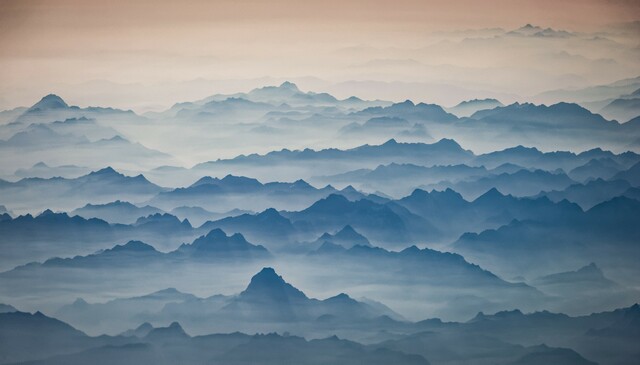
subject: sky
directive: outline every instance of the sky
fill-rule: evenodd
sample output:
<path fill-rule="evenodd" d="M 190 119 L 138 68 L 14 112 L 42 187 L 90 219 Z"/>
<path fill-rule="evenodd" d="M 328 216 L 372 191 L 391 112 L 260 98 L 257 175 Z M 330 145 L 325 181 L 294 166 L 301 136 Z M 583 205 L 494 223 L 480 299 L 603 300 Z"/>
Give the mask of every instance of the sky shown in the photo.
<path fill-rule="evenodd" d="M 639 43 L 635 33 L 620 42 L 628 47 L 612 58 L 622 66 L 599 77 L 587 69 L 582 74 L 538 75 L 524 64 L 540 60 L 511 59 L 514 51 L 528 56 L 532 47 L 542 51 L 547 45 L 522 43 L 481 45 L 477 48 L 464 43 L 464 38 L 494 37 L 496 27 L 511 31 L 529 23 L 584 34 L 598 34 L 618 25 L 640 20 L 640 2 L 619 0 L 494 0 L 486 1 L 454 0 L 338 1 L 252 0 L 120 1 L 84 1 L 80 0 L 0 1 L 0 109 L 33 104 L 40 95 L 55 92 L 79 105 L 110 104 L 142 110 L 159 110 L 174 103 L 220 92 L 240 91 L 266 83 L 292 79 L 308 89 L 329 90 L 341 96 L 373 89 L 348 82 L 420 83 L 397 91 L 382 91 L 379 97 L 398 100 L 405 98 L 432 98 L 441 103 L 454 103 L 456 91 L 464 96 L 490 91 L 503 98 L 514 100 L 560 86 L 581 87 L 639 74 L 637 65 L 628 60 L 636 56 Z M 569 55 L 586 57 L 590 62 L 609 58 L 610 49 L 589 46 L 555 44 L 559 53 L 566 47 L 574 49 Z M 491 67 L 506 71 L 500 77 L 495 70 L 484 79 L 476 75 Z M 457 77 L 475 69 L 475 75 Z M 438 85 L 446 92 L 433 92 Z M 373 98 L 377 95 L 372 92 L 364 97 Z M 574 48 L 585 49 L 584 55 Z"/>

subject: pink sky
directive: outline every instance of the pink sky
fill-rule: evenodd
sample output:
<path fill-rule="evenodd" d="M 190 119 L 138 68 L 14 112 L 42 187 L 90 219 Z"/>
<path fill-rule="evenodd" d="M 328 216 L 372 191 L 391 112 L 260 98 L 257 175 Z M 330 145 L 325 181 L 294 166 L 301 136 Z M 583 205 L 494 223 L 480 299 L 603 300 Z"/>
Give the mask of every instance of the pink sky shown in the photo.
<path fill-rule="evenodd" d="M 528 23 L 559 29 L 590 32 L 609 24 L 627 22 L 640 18 L 640 1 L 610 0 L 438 0 L 352 1 L 248 0 L 122 1 L 51 0 L 41 1 L 0 1 L 0 77 L 4 86 L 0 90 L 0 106 L 17 102 L 32 97 L 50 85 L 65 83 L 75 84 L 93 80 L 107 80 L 121 83 L 190 80 L 195 78 L 234 79 L 264 77 L 315 77 L 336 81 L 348 78 L 332 56 L 339 48 L 356 46 L 419 48 L 431 44 L 427 40 L 432 32 L 499 27 L 512 30 Z M 434 64 L 445 62 L 433 59 Z"/>

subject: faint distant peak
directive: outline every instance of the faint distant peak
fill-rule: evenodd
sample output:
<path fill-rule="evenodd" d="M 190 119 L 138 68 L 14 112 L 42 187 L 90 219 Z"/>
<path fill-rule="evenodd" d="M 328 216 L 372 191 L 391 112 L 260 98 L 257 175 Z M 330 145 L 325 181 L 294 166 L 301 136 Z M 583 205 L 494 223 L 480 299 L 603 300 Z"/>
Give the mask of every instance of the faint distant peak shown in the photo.
<path fill-rule="evenodd" d="M 537 29 L 542 29 L 538 26 L 533 26 L 532 24 L 528 23 L 526 25 L 520 28 L 520 29 L 524 30 Z"/>
<path fill-rule="evenodd" d="M 489 98 L 479 99 L 475 99 L 467 100 L 463 101 L 456 105 L 456 107 L 468 106 L 473 105 L 483 105 L 487 104 L 492 105 L 498 105 L 503 106 L 503 104 L 498 100 L 494 98 Z"/>
<path fill-rule="evenodd" d="M 590 264 L 583 267 L 576 271 L 579 273 L 589 273 L 594 274 L 603 275 L 603 273 L 597 265 L 593 262 L 590 263 Z"/>

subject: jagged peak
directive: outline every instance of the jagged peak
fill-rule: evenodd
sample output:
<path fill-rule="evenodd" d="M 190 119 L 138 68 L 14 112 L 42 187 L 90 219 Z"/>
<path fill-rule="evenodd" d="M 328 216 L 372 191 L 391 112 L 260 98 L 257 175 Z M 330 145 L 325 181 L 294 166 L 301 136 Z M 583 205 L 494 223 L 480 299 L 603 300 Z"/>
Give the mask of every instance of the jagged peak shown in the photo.
<path fill-rule="evenodd" d="M 308 299 L 304 293 L 285 281 L 282 276 L 278 275 L 274 269 L 270 267 L 264 267 L 261 271 L 252 277 L 248 287 L 239 296 L 245 298 L 250 297 L 269 298 L 277 300 L 296 299 Z"/>
<path fill-rule="evenodd" d="M 166 336 L 175 337 L 189 337 L 182 327 L 178 322 L 172 322 L 168 327 L 164 327 L 154 328 L 147 334 L 146 338 L 158 338 L 158 337 L 162 338 Z"/>

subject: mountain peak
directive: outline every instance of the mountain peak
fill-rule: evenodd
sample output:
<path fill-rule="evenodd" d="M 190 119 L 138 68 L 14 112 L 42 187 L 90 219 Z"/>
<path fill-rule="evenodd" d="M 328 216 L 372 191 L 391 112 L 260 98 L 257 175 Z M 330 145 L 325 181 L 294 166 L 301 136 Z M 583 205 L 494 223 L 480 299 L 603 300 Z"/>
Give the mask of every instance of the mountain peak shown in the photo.
<path fill-rule="evenodd" d="M 299 89 L 296 84 L 293 83 L 288 81 L 284 81 L 279 87 L 279 88 L 286 89 L 294 91 L 299 91 Z"/>
<path fill-rule="evenodd" d="M 55 213 L 50 209 L 46 209 L 37 217 L 42 217 L 53 216 L 57 213 Z"/>
<path fill-rule="evenodd" d="M 269 220 L 270 219 L 279 219 L 283 218 L 281 214 L 274 208 L 268 208 L 261 212 L 257 215 L 261 218 Z"/>
<path fill-rule="evenodd" d="M 502 194 L 497 188 L 493 187 L 491 189 L 486 192 L 476 199 L 477 202 L 485 200 L 492 201 L 498 199 L 504 198 L 506 195 Z"/>
<path fill-rule="evenodd" d="M 44 97 L 38 102 L 32 106 L 29 110 L 32 111 L 68 108 L 68 104 L 60 97 L 54 94 L 49 94 Z"/>
<path fill-rule="evenodd" d="M 120 252 L 124 251 L 131 252 L 154 252 L 156 251 L 154 247 L 145 243 L 140 241 L 136 241 L 132 240 L 123 245 L 117 245 L 110 250 L 112 252 Z"/>
<path fill-rule="evenodd" d="M 106 175 L 118 175 L 120 174 L 111 167 L 112 166 L 108 166 L 104 168 L 96 171 L 92 171 L 89 175 L 93 176 Z"/>
<path fill-rule="evenodd" d="M 348 208 L 351 203 L 346 197 L 340 194 L 329 194 L 326 198 L 319 200 L 312 205 L 306 210 L 321 213 L 329 213 L 338 212 Z"/>
<path fill-rule="evenodd" d="M 291 300 L 296 300 L 307 299 L 305 294 L 288 283 L 280 276 L 276 272 L 272 267 L 264 267 L 261 271 L 252 277 L 249 285 L 240 295 L 241 298 L 246 299 L 269 300 L 277 302 L 287 302 Z"/>
<path fill-rule="evenodd" d="M 189 337 L 190 336 L 186 333 L 178 322 L 172 322 L 168 327 L 154 328 L 150 331 L 145 338 L 153 340 L 172 340 L 176 339 Z"/>
<path fill-rule="evenodd" d="M 455 140 L 446 138 L 442 138 L 438 142 L 434 143 L 439 146 L 452 147 L 459 149 L 463 149 L 462 148 Z"/>
<path fill-rule="evenodd" d="M 297 179 L 292 185 L 293 187 L 302 188 L 313 188 L 311 185 L 304 180 L 302 179 Z"/>
<path fill-rule="evenodd" d="M 353 228 L 351 225 L 348 224 L 344 226 L 336 235 L 345 234 L 352 234 L 357 233 Z"/>
<path fill-rule="evenodd" d="M 334 238 L 341 242 L 350 242 L 354 244 L 369 245 L 369 242 L 366 237 L 357 232 L 351 225 L 347 225 L 335 234 Z"/>
<path fill-rule="evenodd" d="M 202 236 L 194 240 L 192 244 L 184 244 L 179 247 L 177 252 L 198 255 L 210 253 L 220 254 L 235 253 L 240 251 L 245 252 L 249 251 L 263 254 L 267 251 L 261 246 L 257 246 L 252 244 L 247 241 L 242 234 L 238 233 L 228 236 L 227 236 L 225 232 L 218 228 L 215 228 L 206 235 Z"/>

